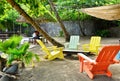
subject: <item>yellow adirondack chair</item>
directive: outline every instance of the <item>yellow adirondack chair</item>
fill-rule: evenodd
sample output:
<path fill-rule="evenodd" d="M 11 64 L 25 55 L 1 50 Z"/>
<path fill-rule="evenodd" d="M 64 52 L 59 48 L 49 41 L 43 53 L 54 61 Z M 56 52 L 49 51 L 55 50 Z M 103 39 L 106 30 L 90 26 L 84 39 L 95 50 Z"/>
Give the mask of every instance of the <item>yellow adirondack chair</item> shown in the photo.
<path fill-rule="evenodd" d="M 83 50 L 86 51 L 90 52 L 91 53 L 98 54 L 99 49 L 101 40 L 101 37 L 99 36 L 92 36 L 89 44 L 86 44 L 82 45 Z"/>
<path fill-rule="evenodd" d="M 40 40 L 36 40 L 42 48 L 42 49 L 47 55 L 46 54 L 44 58 L 48 59 L 49 60 L 53 60 L 57 58 L 62 59 L 64 59 L 63 51 L 63 47 L 59 47 L 59 48 L 56 46 L 46 47 L 44 43 Z"/>

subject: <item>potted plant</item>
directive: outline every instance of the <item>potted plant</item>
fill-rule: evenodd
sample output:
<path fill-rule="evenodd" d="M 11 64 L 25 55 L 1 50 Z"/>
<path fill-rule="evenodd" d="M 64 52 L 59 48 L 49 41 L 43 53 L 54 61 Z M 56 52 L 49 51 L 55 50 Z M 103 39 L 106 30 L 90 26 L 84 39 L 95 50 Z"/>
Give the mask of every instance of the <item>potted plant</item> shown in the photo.
<path fill-rule="evenodd" d="M 28 52 L 29 44 L 30 43 L 25 43 L 21 45 L 20 44 L 22 37 L 23 36 L 15 36 L 17 35 L 10 37 L 9 39 L 2 42 L 1 40 L 0 45 L 0 51 L 4 53 L 0 56 L 4 56 L 2 57 L 6 56 L 6 62 L 7 66 L 11 65 L 13 61 L 21 61 L 22 63 L 22 67 L 25 67 L 25 64 L 30 64 L 31 62 L 33 67 L 34 66 L 33 59 L 34 57 L 38 62 L 39 60 L 39 56 L 38 55 L 33 53 L 29 51 Z"/>

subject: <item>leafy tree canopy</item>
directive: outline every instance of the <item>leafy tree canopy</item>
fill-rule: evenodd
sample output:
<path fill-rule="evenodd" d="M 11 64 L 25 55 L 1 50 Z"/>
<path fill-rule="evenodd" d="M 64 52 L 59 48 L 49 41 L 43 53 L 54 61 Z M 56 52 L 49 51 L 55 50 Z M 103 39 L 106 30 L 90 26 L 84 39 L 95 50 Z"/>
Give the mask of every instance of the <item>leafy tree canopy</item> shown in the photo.
<path fill-rule="evenodd" d="M 112 4 L 116 4 L 120 3 L 120 0 L 57 0 L 55 3 L 57 9 L 63 21 L 64 20 L 77 20 L 79 19 L 82 20 L 91 18 L 87 15 L 80 12 L 80 9 L 83 8 L 93 7 L 107 5 Z"/>
<path fill-rule="evenodd" d="M 82 8 L 99 6 L 111 4 L 116 4 L 120 3 L 120 0 L 51 0 L 53 1 L 56 8 L 62 20 L 79 20 L 77 19 L 83 20 L 91 17 L 85 14 L 80 12 L 81 7 Z M 50 21 L 52 21 L 56 20 L 55 16 L 54 16 L 49 4 L 47 0 L 15 0 L 16 2 L 20 4 L 20 5 L 31 17 L 35 18 L 46 19 Z M 4 11 L 2 12 L 0 12 L 0 21 L 4 21 L 9 20 L 15 21 L 16 19 L 17 17 L 18 19 L 19 14 L 13 9 L 12 8 L 6 1 L 7 0 L 1 0 L 0 3 L 0 11 Z M 14 12 L 14 16 L 13 14 Z"/>

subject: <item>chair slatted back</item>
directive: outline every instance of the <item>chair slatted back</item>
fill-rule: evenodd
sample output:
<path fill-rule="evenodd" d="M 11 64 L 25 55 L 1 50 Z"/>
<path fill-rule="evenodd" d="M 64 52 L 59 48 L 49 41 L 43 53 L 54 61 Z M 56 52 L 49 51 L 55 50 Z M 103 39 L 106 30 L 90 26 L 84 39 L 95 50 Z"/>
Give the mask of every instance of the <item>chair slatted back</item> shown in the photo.
<path fill-rule="evenodd" d="M 39 44 L 41 46 L 42 50 L 48 54 L 50 54 L 50 52 L 43 42 L 40 40 L 36 40 Z"/>
<path fill-rule="evenodd" d="M 80 37 L 78 36 L 71 36 L 70 39 L 69 45 L 69 49 L 77 49 L 77 48 L 79 41 Z"/>
<path fill-rule="evenodd" d="M 105 63 L 109 62 L 107 63 L 112 63 L 115 57 L 119 51 L 120 49 L 120 45 L 116 46 L 107 46 L 102 49 L 99 53 L 98 58 L 97 56 L 96 62 L 107 62 Z"/>
<path fill-rule="evenodd" d="M 42 48 L 46 48 L 45 44 L 40 40 L 36 40 L 41 46 Z"/>
<path fill-rule="evenodd" d="M 90 51 L 95 50 L 96 50 L 96 46 L 100 46 L 101 37 L 99 36 L 92 36 L 90 42 L 90 46 L 89 50 L 92 50 Z"/>
<path fill-rule="evenodd" d="M 120 49 L 120 46 L 105 46 L 99 53 L 98 57 L 96 59 L 97 64 L 89 67 L 93 73 L 100 73 L 98 71 L 102 72 L 106 71 L 110 64 L 114 64 L 115 63 L 114 59 L 116 55 Z"/>

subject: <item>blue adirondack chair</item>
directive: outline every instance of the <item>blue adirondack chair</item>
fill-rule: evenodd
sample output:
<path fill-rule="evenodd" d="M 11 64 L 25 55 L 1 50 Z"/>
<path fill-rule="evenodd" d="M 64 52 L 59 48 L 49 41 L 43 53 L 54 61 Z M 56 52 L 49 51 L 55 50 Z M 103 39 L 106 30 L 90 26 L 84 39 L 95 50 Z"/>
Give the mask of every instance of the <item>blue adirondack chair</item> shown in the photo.
<path fill-rule="evenodd" d="M 116 60 L 120 60 L 120 51 L 119 51 L 116 56 L 115 58 Z"/>

